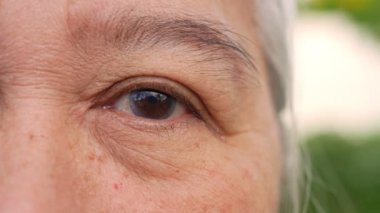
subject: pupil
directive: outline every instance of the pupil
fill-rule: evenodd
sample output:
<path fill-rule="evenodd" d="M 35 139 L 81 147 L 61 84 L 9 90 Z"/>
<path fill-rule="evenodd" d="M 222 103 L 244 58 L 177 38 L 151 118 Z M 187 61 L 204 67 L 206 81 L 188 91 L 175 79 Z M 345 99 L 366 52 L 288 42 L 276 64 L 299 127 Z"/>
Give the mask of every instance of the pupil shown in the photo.
<path fill-rule="evenodd" d="M 130 107 L 133 113 L 137 116 L 146 118 L 151 119 L 165 119 L 169 117 L 174 111 L 176 104 L 176 100 L 172 97 L 166 94 L 157 91 L 149 90 L 135 90 L 137 91 L 132 91 L 129 97 L 129 101 Z"/>

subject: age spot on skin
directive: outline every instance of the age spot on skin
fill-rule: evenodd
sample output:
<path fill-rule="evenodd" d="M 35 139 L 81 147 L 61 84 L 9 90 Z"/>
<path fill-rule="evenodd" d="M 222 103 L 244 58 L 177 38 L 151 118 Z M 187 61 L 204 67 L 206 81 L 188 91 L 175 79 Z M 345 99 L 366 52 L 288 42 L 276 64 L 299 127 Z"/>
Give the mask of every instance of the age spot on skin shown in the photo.
<path fill-rule="evenodd" d="M 119 183 L 114 183 L 113 186 L 114 190 L 117 190 L 122 189 L 123 185 L 123 183 L 121 182 L 117 182 Z"/>
<path fill-rule="evenodd" d="M 106 159 L 105 156 L 101 155 L 98 155 L 92 152 L 88 154 L 88 160 L 94 162 L 104 163 Z"/>
<path fill-rule="evenodd" d="M 95 161 L 96 157 L 95 153 L 91 153 L 88 155 L 88 159 L 91 161 Z"/>
<path fill-rule="evenodd" d="M 200 148 L 200 143 L 198 142 L 196 143 L 195 144 L 195 148 Z"/>
<path fill-rule="evenodd" d="M 29 139 L 32 140 L 35 138 L 35 135 L 32 133 L 29 134 Z"/>

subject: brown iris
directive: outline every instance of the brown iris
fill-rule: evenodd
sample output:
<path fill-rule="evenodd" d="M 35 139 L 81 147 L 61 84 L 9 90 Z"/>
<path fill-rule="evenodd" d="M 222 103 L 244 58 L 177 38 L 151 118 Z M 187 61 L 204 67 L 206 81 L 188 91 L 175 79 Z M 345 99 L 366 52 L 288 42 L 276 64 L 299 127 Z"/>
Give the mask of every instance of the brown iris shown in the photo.
<path fill-rule="evenodd" d="M 148 90 L 141 89 L 143 90 L 136 90 L 131 92 L 128 96 L 130 109 L 131 109 L 133 114 L 140 117 L 151 119 L 158 119 L 156 120 L 166 119 L 172 115 L 174 111 L 176 104 L 176 100 L 171 96 L 161 92 L 152 90 Z"/>

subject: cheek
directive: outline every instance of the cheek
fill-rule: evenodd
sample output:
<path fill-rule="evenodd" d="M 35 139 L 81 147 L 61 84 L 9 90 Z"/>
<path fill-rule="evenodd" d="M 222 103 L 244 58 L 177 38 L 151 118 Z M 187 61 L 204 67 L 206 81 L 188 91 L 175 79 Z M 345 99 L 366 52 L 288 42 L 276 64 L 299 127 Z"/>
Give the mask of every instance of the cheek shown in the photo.
<path fill-rule="evenodd" d="M 210 168 L 203 171 L 203 176 L 199 176 L 193 179 L 194 186 L 199 186 L 199 188 L 188 189 L 197 191 L 202 199 L 200 201 L 205 209 L 217 210 L 217 212 L 259 212 L 266 213 L 276 212 L 277 208 L 278 187 L 278 183 L 280 175 L 275 158 L 259 155 L 259 151 L 255 148 L 256 152 L 246 152 L 240 149 L 236 149 L 229 147 L 231 149 L 226 150 L 224 155 L 214 159 L 218 163 L 210 164 Z"/>
<path fill-rule="evenodd" d="M 213 168 L 204 168 L 189 174 L 187 178 L 183 179 L 145 179 L 142 177 L 137 177 L 127 172 L 123 172 L 113 164 L 103 167 L 102 176 L 98 172 L 97 184 L 94 185 L 96 189 L 96 195 L 87 203 L 92 203 L 94 209 L 111 209 L 127 210 L 131 212 L 198 212 L 275 212 L 270 209 L 277 204 L 273 203 L 264 207 L 262 202 L 268 205 L 267 197 L 263 197 L 263 192 L 266 184 L 261 182 L 255 178 L 251 168 L 238 168 L 230 163 L 214 163 L 206 166 Z"/>
<path fill-rule="evenodd" d="M 255 206 L 255 200 L 253 191 L 251 190 L 254 182 L 252 176 L 251 171 L 239 168 L 227 162 L 222 162 L 221 164 L 215 163 L 213 168 L 205 169 L 197 175 L 192 177 L 182 188 L 182 190 L 186 196 L 183 196 L 184 203 L 186 204 L 186 208 L 193 212 L 252 212 L 252 210 L 257 209 Z M 170 203 L 170 199 L 166 201 L 168 206 Z"/>
<path fill-rule="evenodd" d="M 202 167 L 195 168 L 185 168 L 190 170 L 185 177 L 182 174 L 179 179 L 173 178 L 161 179 L 139 177 L 111 165 L 100 181 L 104 187 L 100 189 L 104 202 L 109 203 L 105 206 L 113 206 L 117 209 L 127 209 L 132 211 L 173 212 L 265 212 L 271 213 L 277 210 L 278 183 L 277 182 L 280 174 L 273 172 L 274 168 L 268 168 L 266 165 L 257 163 L 248 156 L 241 156 L 245 153 L 235 150 L 236 152 L 229 150 L 227 155 L 222 155 L 223 151 L 214 147 L 214 151 L 220 154 L 212 154 L 210 158 L 205 157 Z M 262 158 L 256 161 L 267 160 Z M 119 171 L 124 171 L 122 175 Z"/>
<path fill-rule="evenodd" d="M 205 168 L 194 171 L 186 179 L 176 180 L 141 181 L 130 177 L 129 184 L 122 184 L 121 186 L 126 188 L 126 190 L 120 189 L 115 185 L 115 191 L 120 190 L 119 198 L 121 198 L 119 204 L 125 208 L 142 209 L 153 212 L 159 209 L 163 212 L 256 212 L 269 213 L 276 212 L 277 201 L 276 200 L 277 194 L 276 185 L 277 177 L 264 179 L 260 173 L 262 172 L 256 166 L 249 167 L 241 161 L 224 161 L 220 159 L 214 159 L 214 163 L 205 164 Z"/>
<path fill-rule="evenodd" d="M 276 134 L 267 132 L 262 134 L 250 133 L 246 133 L 227 138 L 224 143 L 217 143 L 210 147 L 208 154 L 209 158 L 205 157 L 206 161 L 205 166 L 201 169 L 195 172 L 183 185 L 192 187 L 176 187 L 188 192 L 191 196 L 186 198 L 188 207 L 192 207 L 191 203 L 197 203 L 197 206 L 203 210 L 222 212 L 251 212 L 272 213 L 277 211 L 279 192 L 279 185 L 281 174 L 281 166 L 280 162 L 281 156 L 279 141 Z"/>
<path fill-rule="evenodd" d="M 103 209 L 106 211 L 110 209 L 134 212 L 140 211 L 153 212 L 276 212 L 278 192 L 279 170 L 279 147 L 276 139 L 268 137 L 268 134 L 259 135 L 243 134 L 228 138 L 223 142 L 214 137 L 208 130 L 201 126 L 196 129 L 194 123 L 185 131 L 174 131 L 170 133 L 157 134 L 146 132 L 142 135 L 138 129 L 122 128 L 114 126 L 106 126 L 103 122 L 90 120 L 91 124 L 99 124 L 102 128 L 88 127 L 95 131 L 88 137 L 95 151 L 88 153 L 86 169 L 91 171 L 83 179 L 91 192 L 85 196 L 89 207 L 95 210 Z M 110 152 L 108 146 L 115 150 Z M 114 120 L 112 125 L 118 122 Z"/>

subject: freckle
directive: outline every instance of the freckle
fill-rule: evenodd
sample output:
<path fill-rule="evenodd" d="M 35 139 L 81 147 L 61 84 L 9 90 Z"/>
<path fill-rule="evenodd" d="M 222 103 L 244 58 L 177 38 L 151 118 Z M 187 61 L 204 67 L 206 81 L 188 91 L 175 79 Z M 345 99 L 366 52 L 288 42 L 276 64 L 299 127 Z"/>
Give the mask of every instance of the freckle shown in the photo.
<path fill-rule="evenodd" d="M 32 132 L 30 135 L 29 133 L 29 139 L 32 140 L 33 140 L 35 136 Z"/>
<path fill-rule="evenodd" d="M 118 190 L 122 188 L 123 184 L 121 182 L 119 183 L 115 183 L 113 184 L 113 188 L 116 190 Z"/>
<path fill-rule="evenodd" d="M 119 188 L 118 184 L 116 183 L 114 183 L 113 186 L 115 190 L 118 190 Z"/>
<path fill-rule="evenodd" d="M 88 156 L 88 158 L 90 161 L 94 161 L 96 157 L 94 153 L 90 153 Z"/>
<path fill-rule="evenodd" d="M 21 167 L 25 167 L 29 164 L 28 161 L 25 160 L 21 162 Z"/>
<path fill-rule="evenodd" d="M 83 178 L 84 182 L 89 182 L 90 178 L 89 175 L 85 175 Z"/>

